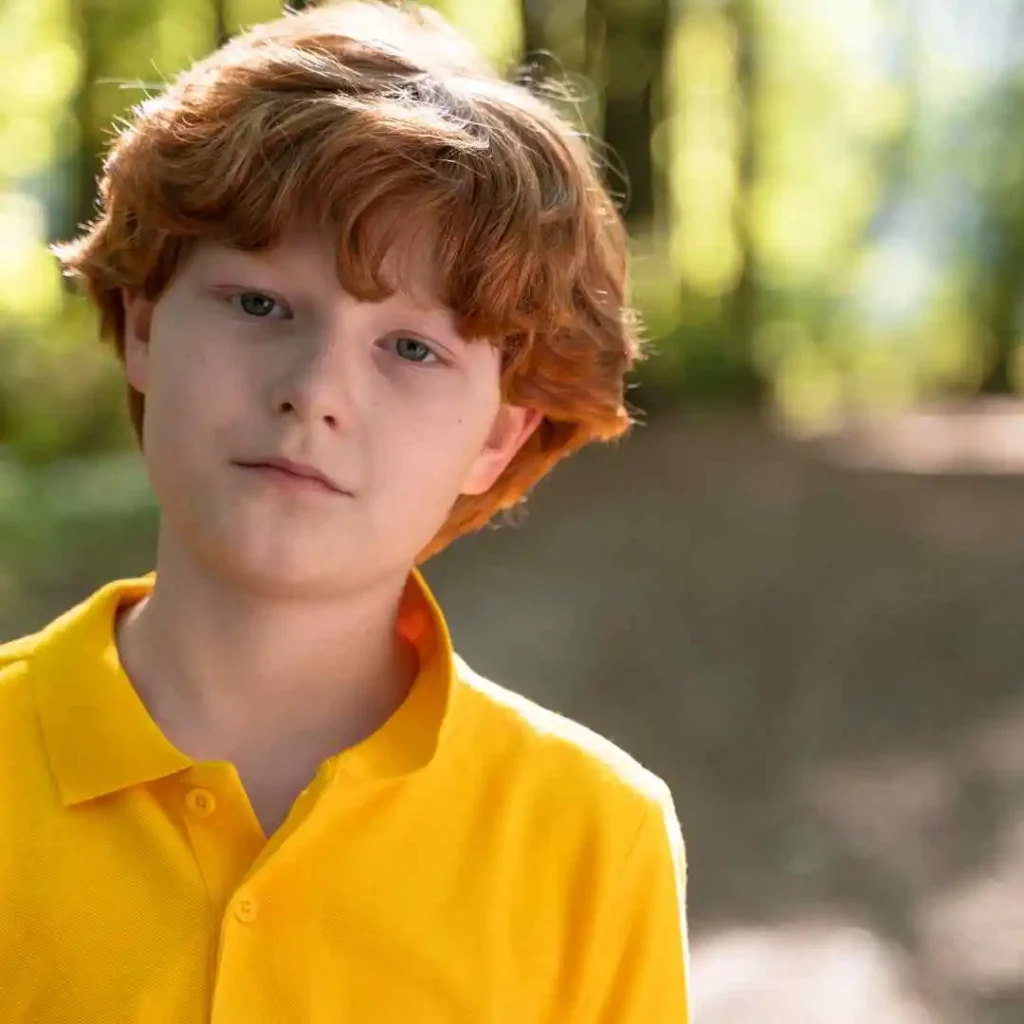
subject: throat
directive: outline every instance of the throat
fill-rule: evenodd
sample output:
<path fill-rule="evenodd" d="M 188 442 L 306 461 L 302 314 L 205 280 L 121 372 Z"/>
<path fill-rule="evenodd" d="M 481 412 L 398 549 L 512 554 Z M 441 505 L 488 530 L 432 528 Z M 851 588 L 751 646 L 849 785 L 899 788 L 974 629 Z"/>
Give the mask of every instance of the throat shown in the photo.
<path fill-rule="evenodd" d="M 174 722 L 158 722 L 173 743 L 196 760 L 229 762 L 235 767 L 253 811 L 266 838 L 273 834 L 287 817 L 297 797 L 309 786 L 326 760 L 354 747 L 382 728 L 403 703 L 415 681 L 419 665 L 415 651 L 408 649 L 395 671 L 349 691 L 342 689 L 333 695 L 333 701 L 305 701 L 296 693 L 272 714 L 266 712 L 244 714 L 218 724 L 206 720 L 204 729 L 202 716 L 180 717 Z"/>
<path fill-rule="evenodd" d="M 419 672 L 420 635 L 406 630 L 400 604 L 410 595 L 388 591 L 371 607 L 354 610 L 346 607 L 265 609 L 257 616 L 228 602 L 189 600 L 190 588 L 171 571 L 158 572 L 154 589 L 145 600 L 119 610 L 114 628 L 120 662 L 151 719 L 173 746 L 196 762 L 230 762 L 236 769 L 265 835 L 276 830 L 326 759 L 360 743 L 383 726 L 405 700 Z M 295 642 L 300 635 L 306 643 L 300 651 Z"/>
<path fill-rule="evenodd" d="M 252 765 L 234 763 L 250 806 L 264 836 L 269 839 L 284 823 L 297 799 L 315 777 L 323 760 L 312 763 L 312 759 L 304 758 L 292 762 L 276 760 L 274 764 L 259 763 Z"/>

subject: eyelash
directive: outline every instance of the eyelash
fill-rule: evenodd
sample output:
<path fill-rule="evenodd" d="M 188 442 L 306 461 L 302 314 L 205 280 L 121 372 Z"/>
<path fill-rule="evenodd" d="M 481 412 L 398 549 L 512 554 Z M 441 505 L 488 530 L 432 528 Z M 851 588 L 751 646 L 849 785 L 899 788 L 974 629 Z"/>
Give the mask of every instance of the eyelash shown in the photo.
<path fill-rule="evenodd" d="M 430 358 L 422 360 L 401 360 L 412 365 L 430 365 L 441 364 L 445 361 L 432 344 L 413 334 L 402 334 L 392 336 L 384 340 L 383 344 L 411 341 L 424 346 L 429 354 Z M 252 296 L 268 299 L 281 309 L 285 310 L 285 305 L 269 294 L 256 290 L 245 290 L 228 296 L 228 300 L 246 319 L 259 320 L 271 320 L 290 319 L 290 312 L 285 316 L 278 317 L 268 316 L 259 316 L 248 313 L 236 303 L 236 300 Z"/>

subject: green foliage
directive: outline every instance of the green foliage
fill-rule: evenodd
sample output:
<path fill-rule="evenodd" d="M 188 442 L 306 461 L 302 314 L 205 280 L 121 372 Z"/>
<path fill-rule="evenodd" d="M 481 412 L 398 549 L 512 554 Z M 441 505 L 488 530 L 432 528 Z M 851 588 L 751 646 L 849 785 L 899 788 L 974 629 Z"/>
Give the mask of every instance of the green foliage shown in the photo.
<path fill-rule="evenodd" d="M 0 460 L 0 626 L 3 639 L 37 627 L 51 615 L 55 607 L 66 607 L 100 582 L 96 574 L 134 575 L 150 570 L 156 531 L 156 509 L 137 454 L 118 456 L 64 461 L 58 465 L 30 469 Z"/>

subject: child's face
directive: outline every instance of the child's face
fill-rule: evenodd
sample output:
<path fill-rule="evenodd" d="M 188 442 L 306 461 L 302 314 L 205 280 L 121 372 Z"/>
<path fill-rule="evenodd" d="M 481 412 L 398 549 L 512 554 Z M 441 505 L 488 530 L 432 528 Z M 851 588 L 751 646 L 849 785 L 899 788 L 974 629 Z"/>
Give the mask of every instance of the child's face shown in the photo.
<path fill-rule="evenodd" d="M 442 526 L 457 495 L 487 491 L 537 424 L 538 414 L 501 403 L 499 384 L 500 356 L 492 345 L 459 337 L 448 312 L 432 301 L 400 291 L 383 303 L 360 303 L 342 290 L 336 279 L 333 242 L 317 234 L 296 232 L 269 253 L 251 254 L 206 242 L 185 262 L 156 303 L 126 296 L 126 370 L 130 384 L 146 395 L 143 450 L 166 527 L 191 555 L 243 584 L 270 591 L 331 592 L 391 571 L 406 571 Z M 324 475 L 333 488 L 256 464 L 283 458 Z"/>

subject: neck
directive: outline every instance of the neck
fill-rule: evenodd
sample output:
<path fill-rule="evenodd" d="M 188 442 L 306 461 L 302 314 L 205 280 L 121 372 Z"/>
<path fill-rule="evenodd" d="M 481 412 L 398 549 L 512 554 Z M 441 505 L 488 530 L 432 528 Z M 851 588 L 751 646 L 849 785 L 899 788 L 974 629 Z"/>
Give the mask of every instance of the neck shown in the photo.
<path fill-rule="evenodd" d="M 397 618 L 408 573 L 383 577 L 372 586 L 311 598 L 278 598 L 243 589 L 201 565 L 162 531 L 158 550 L 156 583 L 151 595 L 125 615 L 119 627 L 118 643 L 124 667 L 154 719 L 183 751 L 195 757 L 219 757 L 238 748 L 287 738 L 339 748 L 356 742 L 379 726 L 401 703 L 415 675 L 415 654 L 398 638 Z"/>

